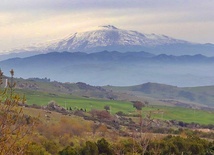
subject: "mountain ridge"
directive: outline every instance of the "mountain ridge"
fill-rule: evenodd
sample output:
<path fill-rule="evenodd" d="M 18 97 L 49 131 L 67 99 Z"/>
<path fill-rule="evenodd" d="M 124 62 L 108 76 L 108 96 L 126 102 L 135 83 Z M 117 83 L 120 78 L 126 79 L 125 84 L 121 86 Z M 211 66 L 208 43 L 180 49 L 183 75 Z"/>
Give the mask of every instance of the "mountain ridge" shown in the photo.
<path fill-rule="evenodd" d="M 140 51 L 142 52 L 129 52 L 123 53 L 116 51 L 100 51 L 102 52 L 91 53 L 77 52 L 71 53 L 73 52 L 52 52 L 40 54 L 23 58 L 16 57 L 1 61 L 0 62 L 4 62 L 16 60 L 23 60 L 32 59 L 30 60 L 37 59 L 43 59 L 47 60 L 47 62 L 52 59 L 55 61 L 60 59 L 64 60 L 68 59 L 74 61 L 86 60 L 105 61 L 124 61 L 128 60 L 133 61 L 141 61 L 143 60 L 147 62 L 164 62 L 162 63 L 170 62 L 174 63 L 178 62 L 199 63 L 214 63 L 214 57 L 208 57 L 200 54 L 192 55 L 184 55 L 178 56 L 163 54 L 156 55 L 146 52 Z"/>
<path fill-rule="evenodd" d="M 10 70 L 12 67 L 16 72 L 16 76 L 26 78 L 37 77 L 41 78 L 45 77 L 62 82 L 84 82 L 93 85 L 122 85 L 120 86 L 129 85 L 135 85 L 140 83 L 153 82 L 161 83 L 179 86 L 189 86 L 212 85 L 213 84 L 213 69 L 214 57 L 208 57 L 201 55 L 188 56 L 188 55 L 181 56 L 163 55 L 156 55 L 145 52 L 133 52 L 121 53 L 116 51 L 112 52 L 105 51 L 91 54 L 77 52 L 72 53 L 70 52 L 54 52 L 23 58 L 16 58 L 0 61 L 0 67 L 4 72 Z"/>

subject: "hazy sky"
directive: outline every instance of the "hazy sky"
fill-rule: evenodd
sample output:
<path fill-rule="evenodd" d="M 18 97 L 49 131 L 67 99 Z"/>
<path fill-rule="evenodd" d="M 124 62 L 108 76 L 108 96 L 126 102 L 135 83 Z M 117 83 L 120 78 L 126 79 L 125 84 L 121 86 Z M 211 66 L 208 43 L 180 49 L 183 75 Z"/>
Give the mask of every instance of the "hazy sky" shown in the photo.
<path fill-rule="evenodd" d="M 205 43 L 214 43 L 214 0 L 74 0 L 1 0 L 0 11 L 0 52 L 6 51 L 15 48 L 19 48 L 23 46 L 27 46 L 52 40 L 63 38 L 75 32 L 91 30 L 99 26 L 110 24 L 122 29 L 135 30 L 144 33 L 149 33 L 164 34 L 175 38 L 182 39 L 194 42 Z"/>

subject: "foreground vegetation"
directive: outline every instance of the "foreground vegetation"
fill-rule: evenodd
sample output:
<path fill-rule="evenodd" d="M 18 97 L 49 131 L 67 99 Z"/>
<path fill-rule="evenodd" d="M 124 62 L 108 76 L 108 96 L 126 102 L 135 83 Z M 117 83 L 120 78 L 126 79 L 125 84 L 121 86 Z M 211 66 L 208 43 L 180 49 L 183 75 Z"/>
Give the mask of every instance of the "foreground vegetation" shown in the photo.
<path fill-rule="evenodd" d="M 83 146 L 75 148 L 76 147 L 68 146 L 58 153 L 61 155 L 83 155 L 87 154 L 100 155 L 100 154 L 104 155 L 125 154 L 146 154 L 144 155 L 157 154 L 162 155 L 171 154 L 178 155 L 183 154 L 190 155 L 195 154 L 200 155 L 204 154 L 208 155 L 212 155 L 214 153 L 213 150 L 213 144 L 200 139 L 196 137 L 190 137 L 186 138 L 178 137 L 168 136 L 164 138 L 156 141 L 153 141 L 149 142 L 147 148 L 140 143 L 131 139 L 121 140 L 118 145 L 118 143 L 113 145 L 108 143 L 104 138 L 101 139 L 96 142 L 86 141 L 83 145 Z"/>
<path fill-rule="evenodd" d="M 212 155 L 214 150 L 214 143 L 213 139 L 206 140 L 198 137 L 202 132 L 195 131 L 184 129 L 174 129 L 173 133 L 163 134 L 155 134 L 151 132 L 153 131 L 146 128 L 141 136 L 139 131 L 129 129 L 124 126 L 117 130 L 116 130 L 106 123 L 104 118 L 100 119 L 96 118 L 97 121 L 87 120 L 75 115 L 65 115 L 55 112 L 48 112 L 45 110 L 41 110 L 29 108 L 24 108 L 25 113 L 31 114 L 33 116 L 37 116 L 39 110 L 40 111 L 39 124 L 35 127 L 33 136 L 30 137 L 32 142 L 28 145 L 27 154 L 46 154 L 75 155 L 94 155 L 103 154 L 112 155 L 116 154 L 120 155 L 139 154 L 156 154 L 160 155 L 171 154 L 180 155 L 181 153 L 189 155 L 195 154 L 200 155 Z M 210 133 L 207 133 L 208 137 L 214 136 Z M 129 134 L 124 135 L 124 131 Z"/>

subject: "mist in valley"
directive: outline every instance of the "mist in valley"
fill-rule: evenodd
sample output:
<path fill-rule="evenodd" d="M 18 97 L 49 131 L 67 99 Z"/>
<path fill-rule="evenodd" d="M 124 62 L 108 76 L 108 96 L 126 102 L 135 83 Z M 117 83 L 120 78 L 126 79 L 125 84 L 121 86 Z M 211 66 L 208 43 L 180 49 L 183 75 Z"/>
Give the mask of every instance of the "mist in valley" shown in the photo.
<path fill-rule="evenodd" d="M 201 86 L 208 85 L 214 85 L 214 72 L 213 63 L 176 63 L 161 63 L 127 62 L 108 61 L 104 62 L 98 61 L 75 62 L 63 63 L 57 61 L 54 63 L 43 62 L 37 63 L 29 63 L 29 65 L 25 65 L 20 62 L 19 65 L 11 66 L 2 65 L 3 70 L 7 75 L 7 71 L 11 69 L 10 67 L 14 67 L 16 77 L 28 78 L 37 77 L 42 78 L 46 77 L 51 79 L 51 81 L 70 82 L 83 82 L 91 85 L 100 86 L 106 85 L 121 86 L 128 86 L 141 84 L 149 82 L 159 83 L 183 87 Z"/>

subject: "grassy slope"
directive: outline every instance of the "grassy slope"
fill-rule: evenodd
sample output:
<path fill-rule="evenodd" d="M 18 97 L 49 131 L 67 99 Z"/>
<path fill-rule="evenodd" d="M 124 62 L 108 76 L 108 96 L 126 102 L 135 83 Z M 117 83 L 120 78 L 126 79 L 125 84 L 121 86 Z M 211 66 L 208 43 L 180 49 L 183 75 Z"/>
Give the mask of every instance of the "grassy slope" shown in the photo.
<path fill-rule="evenodd" d="M 82 97 L 79 97 L 71 95 L 65 94 L 55 95 L 48 93 L 32 91 L 24 91 L 22 90 L 18 92 L 20 95 L 24 93 L 25 95 L 26 93 L 27 104 L 31 105 L 34 104 L 40 105 L 42 106 L 47 105 L 50 101 L 54 100 L 59 105 L 65 107 L 74 109 L 75 107 L 80 109 L 81 108 L 88 110 L 95 109 L 104 109 L 105 104 L 106 105 L 111 106 L 112 110 L 112 113 L 115 113 L 119 111 L 130 112 L 130 108 L 131 109 L 131 113 L 134 109 L 131 103 L 129 102 L 112 100 L 96 99 L 90 99 Z"/>
<path fill-rule="evenodd" d="M 47 93 L 42 92 L 30 91 L 23 91 L 23 90 L 18 93 L 22 94 L 25 93 L 27 98 L 27 103 L 29 104 L 46 105 L 52 100 L 56 101 L 57 103 L 58 104 L 64 107 L 65 105 L 67 108 L 71 107 L 72 109 L 76 108 L 81 109 L 79 108 L 87 109 L 85 110 L 89 111 L 92 109 L 97 109 L 104 110 L 104 106 L 107 105 L 111 107 L 111 114 L 121 111 L 128 114 L 132 113 L 132 114 L 136 113 L 136 111 L 134 107 L 133 109 L 132 103 L 123 101 L 110 100 L 92 99 L 63 94 L 65 95 L 55 95 Z M 148 107 L 144 107 L 143 110 L 143 115 L 147 115 L 150 111 L 152 113 L 152 117 L 155 118 L 167 120 L 175 120 L 187 122 L 189 123 L 194 122 L 202 124 L 214 124 L 214 111 L 210 112 L 199 110 L 190 109 L 186 108 L 174 107 L 155 105 L 151 105 Z"/>
<path fill-rule="evenodd" d="M 53 82 L 48 82 L 31 80 L 17 79 L 17 84 L 18 88 L 28 90 L 35 90 L 57 94 L 72 94 L 78 96 L 87 96 L 95 98 L 100 98 L 104 99 L 113 98 L 119 100 L 125 100 L 129 101 L 134 100 L 138 100 L 142 101 L 149 100 L 150 104 L 153 104 L 154 101 L 156 105 L 157 104 L 164 104 L 164 102 L 157 101 L 160 99 L 172 99 L 181 101 L 188 105 L 193 106 L 197 105 L 201 106 L 205 106 L 214 107 L 214 86 L 195 87 L 187 88 L 182 88 L 174 86 L 167 85 L 154 83 L 148 83 L 140 85 L 125 87 L 118 87 L 108 86 L 104 87 L 107 91 L 100 87 L 94 87 L 86 84 L 82 84 Z M 166 103 L 169 104 L 171 103 Z"/>
<path fill-rule="evenodd" d="M 189 123 L 194 122 L 196 122 L 202 124 L 214 124 L 214 113 L 213 111 L 211 112 L 200 110 L 191 109 L 178 107 L 155 107 L 159 109 L 159 111 L 163 111 L 163 115 L 162 113 L 154 115 L 157 117 L 160 117 L 166 120 L 170 120 L 175 119 L 173 120 L 178 120 Z"/>
<path fill-rule="evenodd" d="M 48 104 L 52 100 L 56 101 L 61 106 L 70 108 L 74 109 L 75 107 L 80 109 L 81 108 L 85 109 L 88 111 L 92 109 L 104 109 L 105 105 L 111 106 L 111 113 L 115 113 L 119 111 L 122 111 L 127 114 L 131 113 L 135 113 L 135 110 L 130 102 L 113 100 L 99 99 L 86 98 L 77 96 L 83 96 L 78 94 L 80 88 L 75 84 L 67 84 L 55 83 L 43 82 L 27 81 L 20 79 L 16 82 L 21 83 L 27 83 L 27 87 L 36 84 L 37 89 L 39 86 L 39 91 L 33 91 L 34 88 L 22 89 L 17 89 L 15 90 L 21 94 L 26 94 L 27 102 L 29 104 L 35 104 L 43 106 Z M 186 122 L 195 122 L 203 124 L 214 124 L 214 112 L 209 113 L 204 111 L 185 108 L 173 107 L 162 105 L 153 99 L 149 100 L 151 98 L 147 98 L 140 96 L 149 101 L 150 107 L 147 107 L 142 110 L 144 110 L 143 114 L 145 114 L 152 110 L 152 116 L 156 118 L 170 120 L 178 120 Z M 195 93 L 204 94 L 208 94 L 210 97 L 214 97 L 214 90 L 212 86 L 210 87 L 206 87 L 186 88 L 184 89 Z M 166 91 L 171 92 L 172 95 L 176 93 L 177 87 L 169 87 L 169 88 L 173 90 L 168 90 L 168 87 L 168 86 L 163 85 L 163 87 L 158 89 L 166 89 L 163 91 L 159 91 L 152 89 L 151 90 L 157 92 L 165 93 Z M 130 91 L 134 89 L 139 90 L 141 87 L 140 85 L 136 87 L 114 87 L 114 90 L 119 91 L 123 90 Z M 88 92 L 96 93 L 96 89 L 94 92 L 94 88 Z M 137 91 L 137 95 L 141 95 L 141 92 Z M 70 89 L 74 90 L 70 93 Z M 77 91 L 77 94 L 73 93 L 73 92 Z M 105 94 L 107 92 L 100 92 Z M 156 88 L 156 85 L 152 86 Z M 108 88 L 112 90 L 112 87 Z M 124 96 L 128 96 L 125 93 Z M 157 113 L 161 110 L 162 112 Z M 153 104 L 153 109 L 151 106 Z M 148 89 L 150 92 L 150 88 Z"/>

